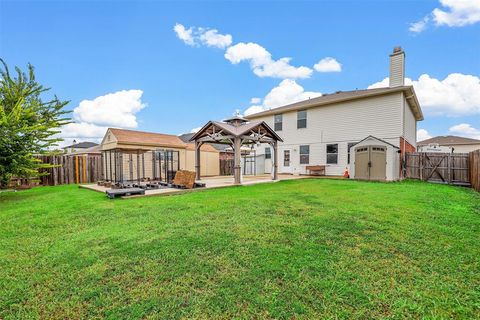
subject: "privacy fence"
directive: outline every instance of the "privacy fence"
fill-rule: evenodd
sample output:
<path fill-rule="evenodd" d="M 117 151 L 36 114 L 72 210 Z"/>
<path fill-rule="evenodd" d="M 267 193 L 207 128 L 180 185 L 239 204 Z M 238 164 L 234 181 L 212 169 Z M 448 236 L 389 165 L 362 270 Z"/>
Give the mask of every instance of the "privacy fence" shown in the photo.
<path fill-rule="evenodd" d="M 475 150 L 477 151 L 472 152 L 469 154 L 470 168 L 470 174 L 471 184 L 474 189 L 480 192 L 480 150 Z"/>
<path fill-rule="evenodd" d="M 40 185 L 56 185 L 78 183 L 93 183 L 102 180 L 102 159 L 101 155 L 50 155 L 46 156 L 37 156 L 44 163 L 52 164 L 54 167 L 46 169 L 41 169 L 41 173 L 49 173 L 46 175 L 42 175 L 39 180 Z"/>
<path fill-rule="evenodd" d="M 469 153 L 460 153 L 456 154 L 446 153 L 428 153 L 424 152 L 406 153 L 404 165 L 405 175 L 407 178 L 418 179 L 430 182 L 449 184 L 454 185 L 471 186 L 477 190 L 480 190 L 480 150 Z"/>

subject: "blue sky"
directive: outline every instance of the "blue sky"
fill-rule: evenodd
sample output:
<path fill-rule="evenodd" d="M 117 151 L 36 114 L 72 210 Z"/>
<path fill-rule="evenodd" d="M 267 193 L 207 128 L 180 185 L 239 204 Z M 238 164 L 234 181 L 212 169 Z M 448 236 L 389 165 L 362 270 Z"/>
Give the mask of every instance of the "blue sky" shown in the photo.
<path fill-rule="evenodd" d="M 76 111 L 73 115 L 78 125 L 66 129 L 63 136 L 69 139 L 90 140 L 101 135 L 105 127 L 114 126 L 150 131 L 176 134 L 187 132 L 211 119 L 222 119 L 238 109 L 243 112 L 253 105 L 259 109 L 273 107 L 315 94 L 367 87 L 388 77 L 388 56 L 395 45 L 401 45 L 406 53 L 406 74 L 413 80 L 425 114 L 425 120 L 418 124 L 423 136 L 454 133 L 480 138 L 480 0 L 468 0 L 464 6 L 452 5 L 452 0 L 430 1 L 371 1 L 265 2 L 193 2 L 171 3 L 166 2 L 60 1 L 51 2 L 0 1 L 0 55 L 11 67 L 17 65 L 24 68 L 29 61 L 36 67 L 37 78 L 62 99 L 71 100 L 68 108 Z M 200 38 L 209 30 L 218 30 L 211 35 L 231 36 L 232 41 L 211 45 Z M 254 67 L 259 47 L 271 55 L 271 62 L 261 64 L 262 75 L 255 74 Z M 284 56 L 292 59 L 286 63 L 293 73 L 286 74 L 276 69 L 270 72 L 264 70 Z M 328 56 L 338 63 L 330 72 L 317 72 L 313 66 Z M 180 23 L 192 38 L 193 44 L 179 38 L 173 28 Z M 308 68 L 309 76 L 296 76 L 301 66 Z M 256 45 L 234 51 L 240 43 L 251 43 Z M 226 58 L 228 50 L 234 55 Z"/>

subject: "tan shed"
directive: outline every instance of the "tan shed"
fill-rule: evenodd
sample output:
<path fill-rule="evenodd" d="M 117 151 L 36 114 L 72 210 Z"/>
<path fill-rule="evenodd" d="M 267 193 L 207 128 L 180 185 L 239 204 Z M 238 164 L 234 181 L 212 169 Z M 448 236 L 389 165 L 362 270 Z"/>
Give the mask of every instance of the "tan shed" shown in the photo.
<path fill-rule="evenodd" d="M 400 157 L 399 148 L 390 143 L 372 136 L 369 136 L 352 146 L 351 159 L 349 171 L 351 178 L 363 180 L 387 181 L 400 180 Z"/>
<path fill-rule="evenodd" d="M 120 183 L 140 181 L 161 181 L 170 182 L 175 175 L 176 171 L 181 170 L 195 171 L 195 145 L 191 143 L 185 143 L 179 137 L 174 135 L 109 128 L 104 137 L 101 144 L 104 180 Z M 205 163 L 202 169 L 202 176 L 212 176 L 219 175 L 219 152 L 210 145 L 203 145 L 201 151 Z"/>

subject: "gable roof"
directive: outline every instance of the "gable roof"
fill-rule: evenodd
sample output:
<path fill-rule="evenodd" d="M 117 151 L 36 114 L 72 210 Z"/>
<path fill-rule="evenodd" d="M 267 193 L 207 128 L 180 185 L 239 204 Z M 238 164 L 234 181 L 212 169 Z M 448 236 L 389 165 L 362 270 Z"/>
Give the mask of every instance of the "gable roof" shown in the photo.
<path fill-rule="evenodd" d="M 116 137 L 117 143 L 122 144 L 131 144 L 140 145 L 159 146 L 170 147 L 185 148 L 186 146 L 184 142 L 176 135 L 163 134 L 159 133 L 147 132 L 113 128 L 109 128 L 109 131 Z"/>
<path fill-rule="evenodd" d="M 258 127 L 262 128 L 272 136 L 275 140 L 283 142 L 283 140 L 263 121 L 255 121 L 247 122 L 243 124 L 237 126 L 230 123 L 217 121 L 210 121 L 205 125 L 189 139 L 193 141 L 203 136 L 206 130 L 212 125 L 221 129 L 227 133 L 236 137 L 241 136 L 245 134 L 249 135 L 251 130 Z"/>
<path fill-rule="evenodd" d="M 107 132 L 111 132 L 117 140 L 117 144 L 125 144 L 142 146 L 146 146 L 165 147 L 185 149 L 190 150 L 194 150 L 194 143 L 186 143 L 179 137 L 175 135 L 166 134 L 149 132 L 138 131 L 123 129 L 109 128 Z M 211 146 L 206 145 L 201 147 L 201 151 L 218 152 L 216 149 Z"/>
<path fill-rule="evenodd" d="M 369 136 L 352 145 L 353 146 L 357 145 L 361 143 L 366 140 L 371 139 L 377 140 L 378 141 L 389 145 L 397 149 L 401 149 L 397 146 L 396 146 L 393 144 L 384 140 L 371 135 L 369 135 Z"/>
<path fill-rule="evenodd" d="M 418 146 L 422 146 L 432 144 L 437 144 L 443 146 L 455 145 L 476 144 L 480 144 L 480 140 L 469 138 L 457 136 L 447 135 L 449 136 L 439 136 L 424 140 L 417 143 Z"/>
<path fill-rule="evenodd" d="M 67 146 L 65 146 L 64 149 L 67 148 L 82 148 L 84 149 L 93 147 L 99 145 L 99 144 L 92 142 L 82 142 L 74 144 Z"/>
<path fill-rule="evenodd" d="M 205 143 L 207 144 L 203 144 L 202 147 L 205 146 L 209 145 L 215 149 L 220 152 L 227 152 L 230 147 L 229 145 L 217 143 Z M 183 142 L 188 143 L 189 143 L 191 138 L 192 138 L 195 133 L 184 133 L 186 134 L 179 135 L 179 137 Z"/>
<path fill-rule="evenodd" d="M 395 87 L 389 87 L 369 89 L 346 91 L 341 91 L 331 94 L 325 94 L 321 96 L 302 101 L 276 108 L 253 114 L 245 117 L 248 119 L 252 119 L 268 115 L 272 115 L 289 111 L 293 111 L 338 103 L 342 102 L 355 100 L 399 92 L 403 92 L 406 94 L 406 98 L 417 121 L 423 120 L 423 114 L 416 96 L 413 86 L 399 86 Z"/>

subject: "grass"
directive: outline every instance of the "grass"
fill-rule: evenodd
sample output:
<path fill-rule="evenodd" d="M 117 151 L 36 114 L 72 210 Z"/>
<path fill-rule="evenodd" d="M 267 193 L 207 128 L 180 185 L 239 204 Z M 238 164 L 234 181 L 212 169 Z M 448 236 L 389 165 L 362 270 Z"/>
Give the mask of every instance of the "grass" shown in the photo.
<path fill-rule="evenodd" d="M 339 180 L 311 179 L 211 190 L 167 197 L 150 197 L 122 200 L 108 200 L 105 195 L 73 186 L 44 187 L 22 192 L 0 194 L 0 319 L 159 318 L 350 318 L 480 318 L 480 195 L 468 189 L 410 181 L 389 184 Z"/>

